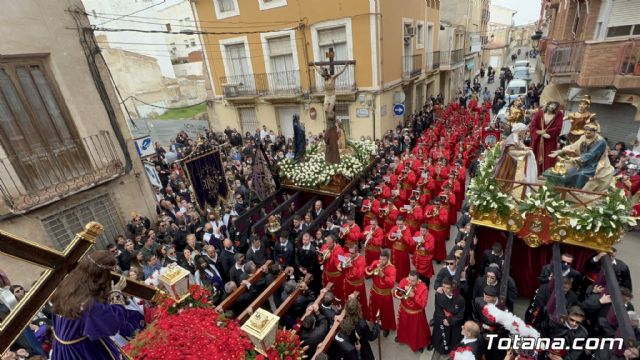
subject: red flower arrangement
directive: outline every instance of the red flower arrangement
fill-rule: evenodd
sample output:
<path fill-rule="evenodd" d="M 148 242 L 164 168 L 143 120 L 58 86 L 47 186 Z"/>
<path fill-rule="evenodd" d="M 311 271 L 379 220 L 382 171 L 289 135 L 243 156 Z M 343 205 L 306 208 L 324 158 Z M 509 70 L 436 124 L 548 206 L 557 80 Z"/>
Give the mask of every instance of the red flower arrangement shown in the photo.
<path fill-rule="evenodd" d="M 261 360 L 301 360 L 304 354 L 299 337 L 294 330 L 278 330 L 275 344 L 268 352 L 266 357 L 256 352 L 252 343 L 247 334 L 240 329 L 240 325 L 234 320 L 230 320 L 215 311 L 210 299 L 212 293 L 194 284 L 190 289 L 190 297 L 179 303 L 168 297 L 162 300 L 157 308 L 154 322 L 137 335 L 134 339 L 121 350 L 131 358 L 137 360 L 193 360 L 214 360 L 219 359 L 232 360 L 236 359 Z"/>
<path fill-rule="evenodd" d="M 251 350 L 253 346 L 249 338 L 240 328 L 237 322 L 223 319 L 215 310 L 208 308 L 199 308 L 195 307 L 182 310 L 175 314 L 161 313 L 154 323 L 137 335 L 135 339 L 124 347 L 123 351 L 134 359 L 147 360 L 161 359 L 166 360 L 186 360 L 245 359 L 247 351 Z"/>

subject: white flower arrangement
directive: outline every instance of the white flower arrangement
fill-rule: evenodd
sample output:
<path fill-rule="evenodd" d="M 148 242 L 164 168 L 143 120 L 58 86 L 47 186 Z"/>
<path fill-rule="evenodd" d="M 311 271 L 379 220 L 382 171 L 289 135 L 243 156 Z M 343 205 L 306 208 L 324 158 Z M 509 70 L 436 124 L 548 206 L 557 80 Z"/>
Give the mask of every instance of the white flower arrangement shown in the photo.
<path fill-rule="evenodd" d="M 630 201 L 625 195 L 623 190 L 612 187 L 608 196 L 602 199 L 593 206 L 581 210 L 571 216 L 569 220 L 572 227 L 579 232 L 585 233 L 590 232 L 596 232 L 605 233 L 610 237 L 624 227 L 636 225 L 636 218 L 630 216 L 632 205 Z"/>
<path fill-rule="evenodd" d="M 559 217 L 563 217 L 567 215 L 571 206 L 568 202 L 559 198 L 559 194 L 545 185 L 543 185 L 538 188 L 537 192 L 530 192 L 523 201 L 519 204 L 518 209 L 523 219 L 528 215 L 539 209 L 544 211 L 552 218 L 556 221 Z"/>
<path fill-rule="evenodd" d="M 467 192 L 469 202 L 475 210 L 481 213 L 491 213 L 496 212 L 502 216 L 508 216 L 516 206 L 515 200 L 508 194 L 504 193 L 500 190 L 500 186 L 494 174 L 497 162 L 501 154 L 499 146 L 495 146 L 484 153 L 484 157 L 479 166 L 477 174 L 472 180 Z"/>
<path fill-rule="evenodd" d="M 369 163 L 371 155 L 375 154 L 376 146 L 374 142 L 369 140 L 361 141 L 356 141 L 350 140 L 349 144 L 353 149 L 352 154 L 342 155 L 340 164 L 327 164 L 324 158 L 324 154 L 320 152 L 318 146 L 314 146 L 307 150 L 302 161 L 295 162 L 291 159 L 284 159 L 280 164 L 280 171 L 281 175 L 287 178 L 297 186 L 306 187 L 316 187 L 323 184 L 328 184 L 335 174 L 341 174 L 350 179 L 352 179 L 362 173 Z"/>

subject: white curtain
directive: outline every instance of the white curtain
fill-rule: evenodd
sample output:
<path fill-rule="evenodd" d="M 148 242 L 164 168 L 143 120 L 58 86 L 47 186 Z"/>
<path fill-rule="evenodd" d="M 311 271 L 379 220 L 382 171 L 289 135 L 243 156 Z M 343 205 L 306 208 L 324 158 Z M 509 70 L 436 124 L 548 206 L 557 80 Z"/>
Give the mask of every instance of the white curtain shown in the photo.
<path fill-rule="evenodd" d="M 354 60 L 348 58 L 348 40 L 346 34 L 346 29 L 344 25 L 336 28 L 327 29 L 318 31 L 318 38 L 320 54 L 320 59 L 317 61 L 330 61 L 325 55 L 332 47 L 334 52 L 334 60 Z M 336 89 L 350 89 L 353 83 L 354 76 L 353 71 L 353 67 L 349 66 L 347 70 L 336 79 Z M 319 90 L 324 90 L 323 87 L 324 82 L 318 74 L 316 80 Z M 336 66 L 335 72 L 341 71 L 342 67 L 343 66 Z"/>

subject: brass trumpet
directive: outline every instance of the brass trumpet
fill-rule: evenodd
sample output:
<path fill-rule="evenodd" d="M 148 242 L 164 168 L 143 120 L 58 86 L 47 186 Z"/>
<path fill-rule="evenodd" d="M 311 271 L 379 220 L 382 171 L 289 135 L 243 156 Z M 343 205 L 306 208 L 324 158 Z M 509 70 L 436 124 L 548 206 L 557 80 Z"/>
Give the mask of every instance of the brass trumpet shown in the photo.
<path fill-rule="evenodd" d="M 388 215 L 389 213 L 389 208 L 387 207 L 383 207 L 385 208 L 380 208 L 380 213 L 384 216 Z"/>
<path fill-rule="evenodd" d="M 339 234 L 338 234 L 340 239 L 342 239 L 348 234 L 349 234 L 354 225 L 347 227 L 341 227 L 340 230 Z"/>
<path fill-rule="evenodd" d="M 330 250 L 328 249 L 323 250 L 325 251 L 316 250 L 319 254 L 319 260 L 320 262 L 324 262 L 328 259 L 330 255 Z"/>
<path fill-rule="evenodd" d="M 380 275 L 386 265 L 382 265 L 382 263 L 379 263 L 377 267 L 373 270 L 373 275 L 378 276 Z"/>
<path fill-rule="evenodd" d="M 399 288 L 399 287 L 395 289 L 394 293 L 395 297 L 402 300 L 410 298 L 408 297 L 409 293 L 413 290 L 414 286 L 413 285 L 409 285 L 406 289 Z"/>
<path fill-rule="evenodd" d="M 395 233 L 390 233 L 389 236 L 389 240 L 394 241 L 396 241 L 402 238 L 402 234 L 400 231 Z"/>

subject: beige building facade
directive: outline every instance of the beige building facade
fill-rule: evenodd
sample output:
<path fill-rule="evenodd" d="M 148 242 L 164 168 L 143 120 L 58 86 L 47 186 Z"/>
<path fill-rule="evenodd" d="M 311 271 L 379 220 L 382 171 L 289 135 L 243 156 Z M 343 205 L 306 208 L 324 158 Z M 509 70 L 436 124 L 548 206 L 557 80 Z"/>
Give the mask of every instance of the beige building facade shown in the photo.
<path fill-rule="evenodd" d="M 332 49 L 336 61 L 355 60 L 355 65 L 335 65 L 334 73 L 342 72 L 336 80 L 336 115 L 351 138 L 369 137 L 378 138 L 386 131 L 396 127 L 406 115 L 423 106 L 425 99 L 438 93 L 438 53 L 439 1 L 405 0 L 401 6 L 393 0 L 329 0 L 325 1 L 259 0 L 244 1 L 230 0 L 196 1 L 194 5 L 200 25 L 213 21 L 235 34 L 207 34 L 200 38 L 205 48 L 205 59 L 209 66 L 214 98 L 209 108 L 212 127 L 217 131 L 229 126 L 246 134 L 264 125 L 289 137 L 293 134 L 292 116 L 298 114 L 308 133 L 319 134 L 325 129 L 326 121 L 323 109 L 324 83 L 315 69 L 308 63 L 328 61 L 327 54 Z M 403 116 L 394 116 L 394 104 L 403 103 L 407 109 Z"/>
<path fill-rule="evenodd" d="M 440 37 L 442 49 L 442 41 L 446 41 L 449 50 L 446 55 L 441 53 L 445 67 L 441 67 L 441 72 L 447 71 L 441 74 L 441 89 L 447 101 L 451 101 L 455 97 L 457 90 L 461 88 L 464 80 L 471 80 L 478 74 L 483 63 L 482 54 L 482 46 L 487 43 L 487 26 L 489 19 L 489 0 L 466 0 L 462 1 L 443 1 L 440 13 L 442 24 Z"/>
<path fill-rule="evenodd" d="M 80 0 L 41 1 L 27 0 L 18 2 L 5 2 L 5 8 L 0 17 L 0 36 L 4 39 L 0 44 L 0 116 L 3 120 L 0 127 L 0 228 L 36 243 L 62 250 L 89 221 L 99 221 L 106 229 L 95 246 L 102 249 L 119 234 L 123 234 L 132 210 L 150 217 L 155 214 L 154 197 L 142 164 L 136 152 L 112 85 L 100 56 L 94 62 L 84 54 L 97 46 L 92 34 L 76 31 L 76 20 L 86 27 L 90 23 L 82 13 L 69 13 L 68 9 L 83 9 Z M 0 268 L 7 273 L 13 283 L 29 286 L 41 271 L 0 254 Z"/>

